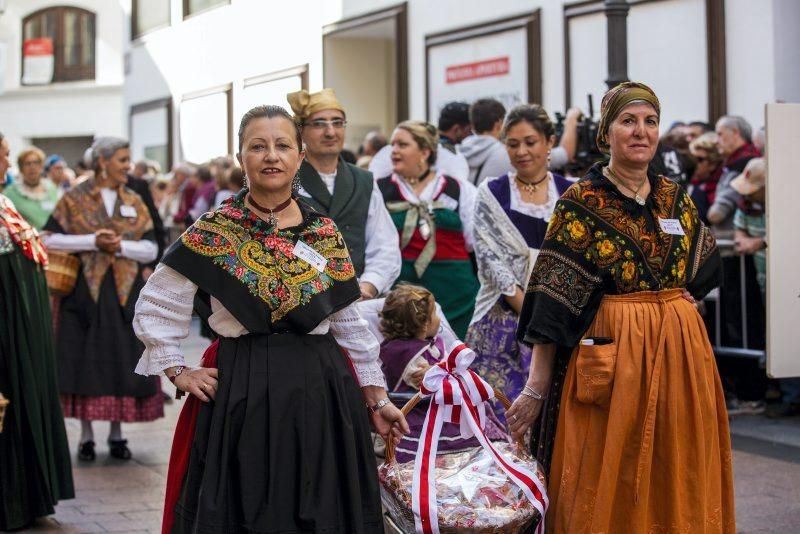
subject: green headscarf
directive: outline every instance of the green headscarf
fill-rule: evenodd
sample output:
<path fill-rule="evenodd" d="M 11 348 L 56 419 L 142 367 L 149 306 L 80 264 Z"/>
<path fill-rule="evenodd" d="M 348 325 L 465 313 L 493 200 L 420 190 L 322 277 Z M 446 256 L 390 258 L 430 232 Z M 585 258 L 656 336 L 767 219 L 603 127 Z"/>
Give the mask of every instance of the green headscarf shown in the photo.
<path fill-rule="evenodd" d="M 629 81 L 621 83 L 608 91 L 604 96 L 601 103 L 601 115 L 596 138 L 596 144 L 603 153 L 608 153 L 610 148 L 607 138 L 608 131 L 611 124 L 626 106 L 634 102 L 643 102 L 652 105 L 660 121 L 660 103 L 653 90 L 643 83 Z"/>

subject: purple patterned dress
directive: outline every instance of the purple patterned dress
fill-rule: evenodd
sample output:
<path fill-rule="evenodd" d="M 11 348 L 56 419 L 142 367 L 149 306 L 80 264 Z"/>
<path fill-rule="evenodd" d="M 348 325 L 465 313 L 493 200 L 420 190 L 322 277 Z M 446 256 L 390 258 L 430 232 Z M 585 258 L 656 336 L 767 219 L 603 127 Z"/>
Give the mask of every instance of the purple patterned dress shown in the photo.
<path fill-rule="evenodd" d="M 501 390 L 513 401 L 520 393 L 527 379 L 531 360 L 531 349 L 517 342 L 516 335 L 518 316 L 503 297 L 505 281 L 511 276 L 514 284 L 522 288 L 526 286 L 528 257 L 511 257 L 529 249 L 538 250 L 544 238 L 550 214 L 558 198 L 572 183 L 557 174 L 553 176 L 547 208 L 528 205 L 520 207 L 518 191 L 512 189 L 512 178 L 506 175 L 486 182 L 479 193 L 476 212 L 481 211 L 481 201 L 495 205 L 495 212 L 502 212 L 508 220 L 491 228 L 479 228 L 486 221 L 497 221 L 497 215 L 491 214 L 486 218 L 476 217 L 475 223 L 476 243 L 475 247 L 482 284 L 493 285 L 499 296 L 485 313 L 479 317 L 480 305 L 476 307 L 476 316 L 469 328 L 465 341 L 478 355 L 472 368 L 490 384 Z M 513 251 L 502 240 L 524 239 L 524 245 L 520 243 Z M 491 236 L 492 243 L 481 244 L 481 235 Z M 504 411 L 496 408 L 497 417 L 505 424 Z M 516 229 L 516 233 L 503 230 L 509 221 Z M 507 278 L 497 275 L 497 270 L 507 271 Z M 497 254 L 491 254 L 492 245 L 496 247 Z M 488 193 L 496 203 L 486 199 Z M 537 218 L 531 214 L 543 215 Z"/>

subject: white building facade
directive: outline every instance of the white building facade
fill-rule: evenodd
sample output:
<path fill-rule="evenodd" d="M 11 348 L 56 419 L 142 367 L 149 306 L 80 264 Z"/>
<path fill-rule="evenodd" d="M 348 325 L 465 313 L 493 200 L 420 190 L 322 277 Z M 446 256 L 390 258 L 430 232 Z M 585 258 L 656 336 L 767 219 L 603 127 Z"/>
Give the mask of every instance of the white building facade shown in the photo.
<path fill-rule="evenodd" d="M 388 133 L 398 121 L 408 118 L 435 120 L 443 102 L 493 96 L 509 104 L 540 101 L 551 113 L 575 105 L 587 109 L 587 95 L 592 95 L 596 118 L 608 73 L 607 21 L 603 0 L 567 2 L 560 0 L 407 0 L 304 0 L 280 3 L 255 0 L 132 0 L 131 36 L 126 57 L 125 108 L 135 158 L 148 157 L 167 163 L 183 160 L 198 162 L 237 150 L 236 129 L 243 113 L 255 104 L 272 103 L 286 106 L 285 92 L 302 88 L 333 87 L 348 110 L 348 147 L 355 149 L 366 131 L 376 128 Z M 763 104 L 775 101 L 800 101 L 800 3 L 793 0 L 628 0 L 627 31 L 627 77 L 651 84 L 663 102 L 662 129 L 675 120 L 712 120 L 724 113 L 744 115 L 755 127 L 763 125 Z"/>
<path fill-rule="evenodd" d="M 124 136 L 127 130 L 123 97 L 124 69 L 124 47 L 128 40 L 126 25 L 126 0 L 6 0 L 0 3 L 0 130 L 7 137 L 12 148 L 12 165 L 18 151 L 29 145 L 39 146 L 48 154 L 62 154 L 71 166 L 76 163 L 95 136 L 109 135 Z"/>

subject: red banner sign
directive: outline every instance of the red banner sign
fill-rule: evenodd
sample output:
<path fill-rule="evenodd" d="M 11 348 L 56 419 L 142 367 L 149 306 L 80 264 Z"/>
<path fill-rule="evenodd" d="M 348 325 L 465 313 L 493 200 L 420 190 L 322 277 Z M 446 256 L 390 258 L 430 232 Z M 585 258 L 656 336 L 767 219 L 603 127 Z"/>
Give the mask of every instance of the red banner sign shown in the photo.
<path fill-rule="evenodd" d="M 48 84 L 52 82 L 54 71 L 54 65 L 53 40 L 50 38 L 36 38 L 34 39 L 28 39 L 23 42 L 23 74 L 22 83 L 25 85 L 35 85 Z"/>
<path fill-rule="evenodd" d="M 36 38 L 34 39 L 28 39 L 23 42 L 23 57 L 46 56 L 53 56 L 53 40 L 50 38 Z"/>
<path fill-rule="evenodd" d="M 482 78 L 507 75 L 510 71 L 510 64 L 508 56 L 504 56 L 475 62 L 447 67 L 446 72 L 446 80 L 448 84 Z"/>

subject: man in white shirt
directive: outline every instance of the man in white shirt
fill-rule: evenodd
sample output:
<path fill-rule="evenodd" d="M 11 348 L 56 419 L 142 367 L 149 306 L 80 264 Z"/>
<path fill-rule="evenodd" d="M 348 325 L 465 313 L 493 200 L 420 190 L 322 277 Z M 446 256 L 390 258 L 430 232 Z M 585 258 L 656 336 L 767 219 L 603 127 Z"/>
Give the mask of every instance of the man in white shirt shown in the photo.
<path fill-rule="evenodd" d="M 340 156 L 344 144 L 346 116 L 332 89 L 324 89 L 316 93 L 309 93 L 304 90 L 288 94 L 287 98 L 301 127 L 306 156 L 298 174 L 300 182 L 299 197 L 316 210 L 334 220 L 344 237 L 357 273 L 363 299 L 373 298 L 389 290 L 399 274 L 401 266 L 401 259 L 398 234 L 371 173 L 345 162 Z"/>

